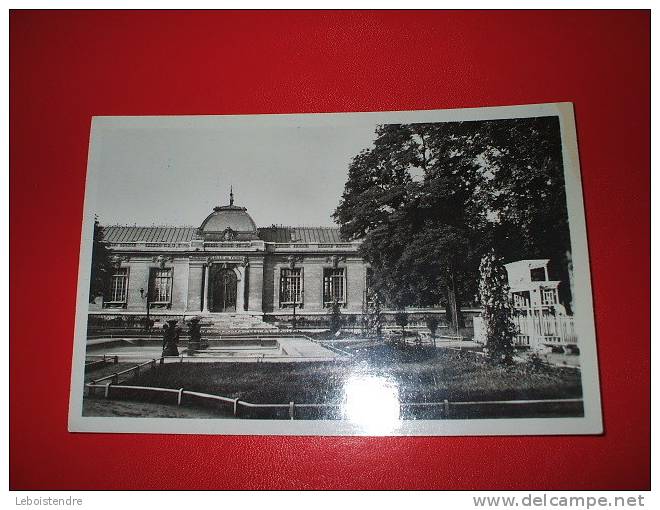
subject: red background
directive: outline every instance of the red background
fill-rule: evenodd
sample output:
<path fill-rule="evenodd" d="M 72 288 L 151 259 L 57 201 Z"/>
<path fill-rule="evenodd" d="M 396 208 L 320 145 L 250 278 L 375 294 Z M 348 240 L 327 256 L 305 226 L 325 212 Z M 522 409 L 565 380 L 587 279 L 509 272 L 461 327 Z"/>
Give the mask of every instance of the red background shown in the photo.
<path fill-rule="evenodd" d="M 642 12 L 164 12 L 17 11 L 11 13 L 10 297 L 11 301 L 10 484 L 13 489 L 264 488 L 641 489 L 650 487 L 650 314 L 650 13 Z M 570 101 L 575 104 L 593 279 L 606 434 L 589 437 L 321 438 L 82 434 L 67 433 L 67 415 L 79 248 L 90 119 L 92 115 L 237 114 L 427 109 Z"/>

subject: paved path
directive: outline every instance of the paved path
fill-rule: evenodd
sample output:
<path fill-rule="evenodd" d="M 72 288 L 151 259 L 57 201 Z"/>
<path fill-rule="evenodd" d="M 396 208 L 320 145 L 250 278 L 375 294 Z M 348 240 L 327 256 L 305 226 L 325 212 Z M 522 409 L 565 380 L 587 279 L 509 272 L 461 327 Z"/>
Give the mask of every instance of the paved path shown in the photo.
<path fill-rule="evenodd" d="M 279 348 L 265 348 L 259 345 L 251 345 L 247 343 L 252 339 L 246 338 L 246 345 L 234 344 L 223 345 L 222 341 L 214 341 L 209 349 L 204 351 L 198 351 L 193 355 L 189 355 L 186 347 L 180 347 L 179 352 L 185 362 L 298 362 L 321 361 L 334 361 L 344 359 L 342 355 L 304 337 L 295 337 L 291 338 L 274 338 L 279 344 Z M 110 357 L 117 356 L 120 362 L 138 362 L 161 357 L 162 349 L 159 343 L 150 343 L 146 345 L 131 345 L 121 341 L 108 343 L 108 339 L 96 339 L 87 343 L 94 347 L 87 353 L 96 356 L 105 355 Z M 167 359 L 167 362 L 175 362 L 177 358 Z"/>
<path fill-rule="evenodd" d="M 278 339 L 283 351 L 290 356 L 301 357 L 321 358 L 324 357 L 331 359 L 339 358 L 340 356 L 336 353 L 325 348 L 319 344 L 312 341 L 306 338 L 281 338 L 283 339 Z"/>
<path fill-rule="evenodd" d="M 455 348 L 468 349 L 481 348 L 482 346 L 473 341 L 469 340 L 447 340 L 438 339 L 436 342 L 436 347 L 442 348 L 443 347 L 450 347 Z"/>

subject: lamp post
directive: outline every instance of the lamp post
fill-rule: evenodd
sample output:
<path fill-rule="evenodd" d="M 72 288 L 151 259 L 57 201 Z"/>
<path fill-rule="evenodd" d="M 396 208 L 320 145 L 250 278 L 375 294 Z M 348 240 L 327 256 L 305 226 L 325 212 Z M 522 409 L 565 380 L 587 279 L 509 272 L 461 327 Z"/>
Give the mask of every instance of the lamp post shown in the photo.
<path fill-rule="evenodd" d="M 293 314 L 292 331 L 295 332 L 297 324 L 296 309 L 298 305 L 297 297 L 297 293 L 294 292 L 292 307 L 293 307 Z M 301 304 L 304 303 L 304 291 L 300 291 L 301 297 Z"/>
<path fill-rule="evenodd" d="M 146 323 L 145 328 L 147 332 L 149 332 L 151 328 L 150 313 L 150 306 L 149 293 L 147 290 L 146 295 Z M 145 292 L 144 288 L 140 288 L 141 299 L 145 299 Z"/>

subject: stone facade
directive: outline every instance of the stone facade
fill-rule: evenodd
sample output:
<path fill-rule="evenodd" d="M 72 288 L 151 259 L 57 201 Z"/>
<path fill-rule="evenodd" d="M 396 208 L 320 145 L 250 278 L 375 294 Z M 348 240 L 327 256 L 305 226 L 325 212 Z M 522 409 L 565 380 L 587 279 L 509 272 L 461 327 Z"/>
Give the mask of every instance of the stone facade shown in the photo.
<path fill-rule="evenodd" d="M 339 301 L 345 313 L 360 313 L 364 307 L 367 265 L 357 253 L 361 242 L 341 240 L 339 229 L 331 227 L 277 227 L 257 228 L 246 209 L 233 205 L 233 196 L 228 206 L 216 207 L 199 228 L 183 227 L 160 227 L 108 226 L 104 228 L 104 242 L 111 252 L 116 269 L 109 292 L 90 306 L 90 313 L 104 316 L 143 315 L 147 309 L 154 315 L 212 316 L 222 314 L 263 316 L 292 314 L 294 307 L 300 315 L 327 314 L 333 299 Z"/>

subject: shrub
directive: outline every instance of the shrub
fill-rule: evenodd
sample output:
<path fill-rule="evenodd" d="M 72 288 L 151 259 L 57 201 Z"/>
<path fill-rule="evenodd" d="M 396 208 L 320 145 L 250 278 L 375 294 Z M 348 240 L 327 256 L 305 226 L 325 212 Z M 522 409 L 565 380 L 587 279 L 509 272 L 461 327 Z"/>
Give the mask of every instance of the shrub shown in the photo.
<path fill-rule="evenodd" d="M 395 320 L 396 324 L 402 328 L 402 336 L 406 337 L 405 336 L 405 328 L 408 324 L 409 320 L 409 316 L 407 312 L 403 311 L 402 311 L 395 313 Z"/>
<path fill-rule="evenodd" d="M 343 319 L 341 315 L 341 309 L 340 304 L 335 300 L 332 305 L 330 317 L 330 333 L 334 334 L 341 330 L 342 326 Z"/>
<path fill-rule="evenodd" d="M 439 326 L 439 321 L 437 317 L 433 315 L 430 315 L 425 318 L 425 322 L 427 327 L 430 331 L 434 346 L 435 346 L 435 342 L 437 330 Z"/>
<path fill-rule="evenodd" d="M 482 258 L 480 265 L 480 274 L 479 291 L 483 310 L 482 315 L 486 336 L 486 347 L 489 358 L 493 361 L 500 363 L 508 363 L 512 362 L 513 344 L 513 339 L 516 333 L 515 325 L 512 319 L 513 311 L 509 297 L 509 287 L 507 281 L 507 275 L 501 258 L 497 256 L 492 249 L 491 252 Z"/>
<path fill-rule="evenodd" d="M 382 313 L 380 299 L 374 294 L 370 305 L 369 305 L 367 321 L 369 331 L 374 333 L 379 340 L 382 339 L 382 331 L 383 327 L 386 322 L 386 318 Z"/>

